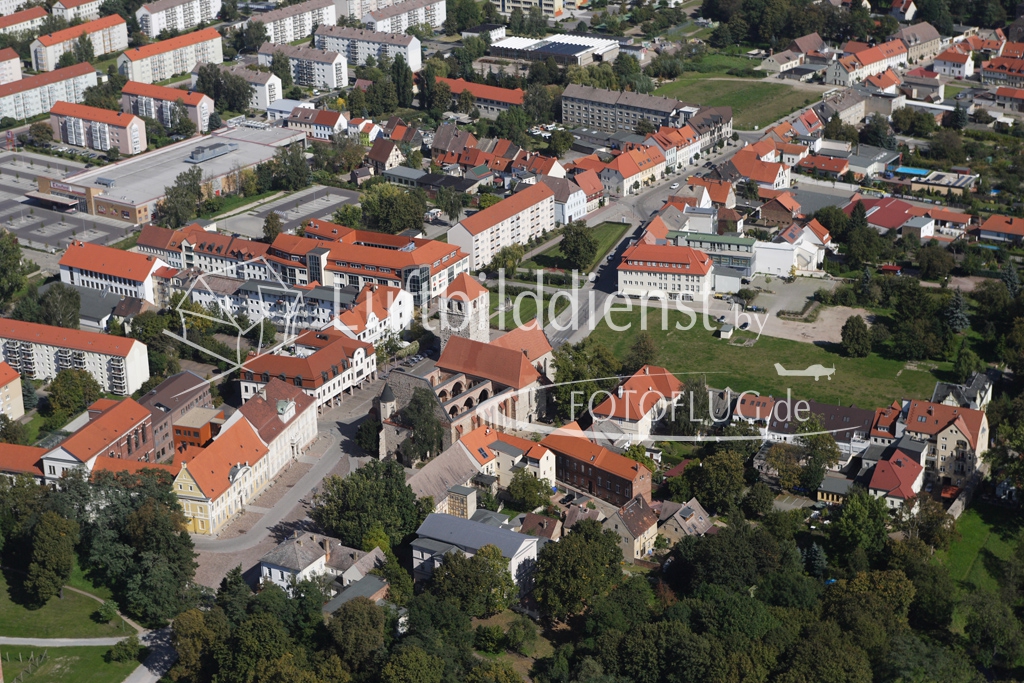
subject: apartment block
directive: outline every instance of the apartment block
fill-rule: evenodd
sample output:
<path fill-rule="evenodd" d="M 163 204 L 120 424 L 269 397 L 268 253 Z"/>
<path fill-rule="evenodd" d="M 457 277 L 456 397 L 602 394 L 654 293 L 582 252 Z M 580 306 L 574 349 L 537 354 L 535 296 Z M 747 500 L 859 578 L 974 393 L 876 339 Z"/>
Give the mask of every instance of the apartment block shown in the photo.
<path fill-rule="evenodd" d="M 11 420 L 18 420 L 24 416 L 24 406 L 22 392 L 22 384 L 20 375 L 7 362 L 0 362 L 0 414 L 7 416 Z"/>
<path fill-rule="evenodd" d="M 117 401 L 103 398 L 89 406 L 89 422 L 53 449 L 43 454 L 41 458 L 45 479 L 49 484 L 55 484 L 66 471 L 83 468 L 91 472 L 98 460 L 121 460 L 127 462 L 149 462 L 153 459 L 152 418 L 149 411 L 130 398 Z"/>
<path fill-rule="evenodd" d="M 122 90 L 121 107 L 122 112 L 133 114 L 137 116 L 151 118 L 159 121 L 168 128 L 173 124 L 173 114 L 178 101 L 183 102 L 189 118 L 195 124 L 197 132 L 204 133 L 208 132 L 210 115 L 214 110 L 214 100 L 203 93 L 186 91 L 182 89 L 128 81 Z"/>
<path fill-rule="evenodd" d="M 897 39 L 850 54 L 830 63 L 826 72 L 825 82 L 833 85 L 850 86 L 870 76 L 882 73 L 889 69 L 907 65 L 908 48 L 902 40 Z"/>
<path fill-rule="evenodd" d="M 332 140 L 334 136 L 346 130 L 347 122 L 341 112 L 329 110 L 314 109 L 303 107 L 296 107 L 291 114 L 285 121 L 286 127 L 305 131 L 309 138 L 321 140 Z"/>
<path fill-rule="evenodd" d="M 253 109 L 266 110 L 271 106 L 269 105 L 282 97 L 283 87 L 279 77 L 271 73 L 247 68 L 241 65 L 221 65 L 221 71 L 242 77 L 253 87 L 250 105 Z M 191 75 L 191 87 L 195 89 L 198 79 L 198 69 L 204 64 L 200 63 L 193 68 Z"/>
<path fill-rule="evenodd" d="M 255 15 L 249 21 L 257 21 L 265 24 L 268 43 L 289 43 L 309 37 L 318 25 L 336 25 L 337 18 L 334 0 L 306 0 L 307 1 Z"/>
<path fill-rule="evenodd" d="M 37 71 L 54 71 L 63 53 L 74 51 L 76 44 L 84 33 L 92 41 L 93 52 L 97 56 L 128 49 L 128 36 L 127 25 L 124 19 L 116 14 L 102 18 L 39 37 L 33 41 L 30 47 L 33 69 Z"/>
<path fill-rule="evenodd" d="M 58 0 L 51 8 L 51 13 L 56 17 L 61 18 L 70 23 L 76 20 L 88 21 L 98 19 L 100 14 L 100 8 L 102 4 L 102 0 Z"/>
<path fill-rule="evenodd" d="M 131 252 L 95 244 L 75 241 L 70 244 L 59 262 L 61 281 L 65 284 L 111 292 L 123 297 L 133 297 L 155 304 L 153 273 L 168 264 L 154 256 Z"/>
<path fill-rule="evenodd" d="M 364 65 L 368 56 L 372 56 L 377 61 L 386 56 L 393 60 L 400 54 L 414 73 L 422 69 L 422 50 L 420 40 L 414 36 L 396 33 L 383 33 L 348 27 L 322 25 L 317 27 L 314 35 L 316 47 L 322 50 L 328 50 L 344 54 L 349 64 Z"/>
<path fill-rule="evenodd" d="M 704 299 L 711 293 L 713 264 L 712 260 L 706 253 L 689 247 L 666 244 L 653 244 L 639 243 L 627 249 L 623 254 L 621 262 L 617 268 L 619 293 L 625 296 L 691 301 Z"/>
<path fill-rule="evenodd" d="M 557 18 L 562 16 L 565 8 L 563 0 L 491 0 L 501 15 L 506 16 L 510 16 L 513 11 L 517 9 L 521 10 L 524 14 L 528 14 L 532 7 L 539 6 L 547 17 Z M 570 1 L 575 7 L 575 0 Z"/>
<path fill-rule="evenodd" d="M 25 377 L 36 380 L 51 380 L 60 370 L 72 368 L 87 371 L 100 385 L 104 391 L 125 396 L 136 392 L 149 377 L 148 352 L 145 345 L 134 339 L 0 318 L 0 358 Z"/>
<path fill-rule="evenodd" d="M 446 18 L 446 0 L 408 0 L 369 12 L 361 18 L 367 29 L 375 32 L 392 33 L 405 33 L 409 27 L 427 24 L 434 28 L 441 28 Z"/>
<path fill-rule="evenodd" d="M 11 83 L 22 79 L 22 62 L 20 56 L 10 47 L 0 50 L 0 85 Z"/>
<path fill-rule="evenodd" d="M 118 59 L 118 71 L 130 80 L 149 84 L 170 78 L 172 76 L 189 72 L 199 63 L 221 64 L 223 60 L 222 41 L 218 31 L 212 27 L 163 41 L 131 49 L 123 53 Z"/>
<path fill-rule="evenodd" d="M 634 130 L 639 120 L 646 119 L 656 126 L 677 126 L 687 121 L 700 108 L 668 98 L 631 92 L 621 92 L 571 84 L 562 93 L 562 120 L 567 126 L 592 128 L 612 132 L 624 130 Z"/>
<path fill-rule="evenodd" d="M 293 79 L 295 83 L 306 87 L 337 89 L 348 85 L 348 73 L 346 57 L 342 53 L 304 46 L 294 46 L 286 44 L 274 44 L 267 42 L 259 48 L 258 59 L 260 66 L 270 66 L 274 55 L 279 52 L 289 59 Z"/>
<path fill-rule="evenodd" d="M 16 119 L 25 119 L 49 112 L 57 101 L 73 102 L 78 103 L 83 101 L 85 89 L 97 85 L 97 73 L 90 64 L 84 63 L 28 77 L 5 85 L 0 86 L 0 117 L 8 117 Z"/>
<path fill-rule="evenodd" d="M 216 20 L 221 10 L 222 0 L 157 0 L 157 2 L 145 4 L 136 11 L 136 18 L 142 31 L 152 39 L 156 39 L 162 31 L 176 31 L 184 33 L 193 29 L 200 24 Z"/>
<path fill-rule="evenodd" d="M 144 121 L 133 114 L 65 102 L 56 102 L 50 112 L 50 123 L 56 138 L 67 144 L 104 151 L 115 148 L 123 155 L 130 156 L 145 151 L 148 146 Z"/>
<path fill-rule="evenodd" d="M 541 183 L 505 199 L 498 203 L 462 220 L 448 231 L 448 244 L 457 246 L 470 255 L 470 270 L 477 270 L 489 264 L 500 249 L 515 244 L 525 245 L 529 240 L 554 229 L 556 218 L 554 192 L 546 185 Z"/>
<path fill-rule="evenodd" d="M 18 3 L 7 0 L 0 4 L 0 10 L 4 14 L 0 19 L 0 33 L 13 34 L 25 32 L 37 33 L 47 15 L 45 8 L 36 6 L 20 11 L 13 11 Z"/>

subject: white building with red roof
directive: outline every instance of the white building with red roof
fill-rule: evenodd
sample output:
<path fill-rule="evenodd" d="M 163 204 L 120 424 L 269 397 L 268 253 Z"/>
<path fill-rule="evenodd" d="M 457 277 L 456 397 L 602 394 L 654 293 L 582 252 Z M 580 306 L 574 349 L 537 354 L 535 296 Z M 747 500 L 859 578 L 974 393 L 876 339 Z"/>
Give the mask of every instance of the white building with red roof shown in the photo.
<path fill-rule="evenodd" d="M 61 281 L 65 284 L 112 292 L 121 296 L 138 298 L 153 304 L 156 300 L 153 276 L 156 270 L 169 265 L 160 259 L 151 255 L 125 251 L 92 243 L 76 241 L 70 244 L 59 262 Z"/>
<path fill-rule="evenodd" d="M 400 288 L 383 285 L 365 285 L 349 308 L 332 320 L 329 327 L 338 330 L 354 339 L 375 345 L 379 340 L 391 335 L 397 336 L 411 324 L 414 313 L 414 307 L 412 295 Z"/>
<path fill-rule="evenodd" d="M 516 244 L 524 245 L 533 238 L 541 236 L 555 228 L 556 218 L 554 193 L 547 185 L 540 183 L 507 198 L 462 220 L 450 229 L 447 234 L 449 244 L 458 247 L 470 255 L 470 269 L 483 269 L 502 248 Z"/>
<path fill-rule="evenodd" d="M 930 445 L 930 452 L 925 464 L 930 476 L 938 478 L 943 485 L 963 486 L 974 474 L 988 449 L 990 436 L 987 415 L 984 411 L 938 403 L 914 400 L 904 406 L 905 418 L 905 433 L 916 440 L 927 441 Z"/>
<path fill-rule="evenodd" d="M 121 106 L 122 112 L 129 113 L 158 120 L 166 127 L 170 128 L 173 124 L 173 119 L 176 103 L 180 100 L 183 104 L 190 119 L 195 124 L 197 133 L 209 132 L 209 117 L 214 111 L 214 102 L 208 95 L 195 91 L 190 92 L 182 89 L 128 81 L 122 89 Z"/>
<path fill-rule="evenodd" d="M 336 111 L 303 107 L 296 107 L 285 121 L 286 127 L 305 131 L 308 138 L 320 140 L 332 140 L 337 134 L 347 130 L 348 123 L 341 112 Z"/>
<path fill-rule="evenodd" d="M 712 260 L 705 252 L 689 247 L 666 244 L 654 244 L 640 243 L 626 249 L 618 266 L 618 293 L 623 296 L 660 299 L 675 299 L 691 301 L 702 300 L 709 296 L 712 290 L 712 275 L 714 268 Z"/>
<path fill-rule="evenodd" d="M 965 50 L 961 50 L 954 46 L 937 55 L 933 63 L 933 70 L 938 74 L 958 79 L 970 78 L 974 73 L 974 62 L 973 55 L 969 48 Z"/>
<path fill-rule="evenodd" d="M 6 415 L 11 420 L 18 420 L 24 416 L 24 409 L 21 378 L 18 372 L 7 363 L 0 360 L 0 414 Z"/>
<path fill-rule="evenodd" d="M 921 490 L 924 480 L 924 468 L 910 455 L 897 448 L 888 460 L 881 460 L 875 465 L 868 486 L 869 493 L 877 498 L 884 498 L 887 506 L 892 509 L 898 508 L 915 497 Z"/>
<path fill-rule="evenodd" d="M 183 33 L 193 30 L 202 23 L 218 21 L 222 4 L 221 0 L 156 0 L 142 5 L 135 13 L 140 28 L 151 40 L 157 40 L 163 31 Z"/>
<path fill-rule="evenodd" d="M 1001 215 L 991 215 L 978 229 L 978 235 L 980 239 L 1005 242 L 1019 242 L 1024 240 L 1024 219 Z"/>
<path fill-rule="evenodd" d="M 594 422 L 590 429 L 596 439 L 617 443 L 623 437 L 632 442 L 644 441 L 650 438 L 657 423 L 670 414 L 674 403 L 681 395 L 684 389 L 683 383 L 664 367 L 645 365 L 617 387 L 614 395 L 610 396 L 591 411 Z"/>
<path fill-rule="evenodd" d="M 167 79 L 178 74 L 188 73 L 200 63 L 215 64 L 223 64 L 222 38 L 216 28 L 210 27 L 181 35 L 162 41 L 129 49 L 122 53 L 118 59 L 118 71 L 130 80 L 145 83 L 153 83 Z"/>
<path fill-rule="evenodd" d="M 64 19 L 68 24 L 77 19 L 87 21 L 99 18 L 100 7 L 102 3 L 101 0 L 59 0 L 50 8 L 53 16 Z"/>
<path fill-rule="evenodd" d="M 0 17 L 0 33 L 15 34 L 29 31 L 36 35 L 48 13 L 44 7 L 36 5 L 29 8 L 11 13 L 4 12 L 4 16 Z M 18 3 L 10 2 L 12 9 Z"/>
<path fill-rule="evenodd" d="M 104 152 L 114 148 L 122 155 L 128 156 L 145 152 L 148 146 L 145 124 L 141 118 L 130 113 L 112 111 L 107 109 L 60 101 L 50 109 L 50 123 L 56 139 L 68 144 Z"/>
<path fill-rule="evenodd" d="M 0 50 L 0 85 L 11 83 L 22 79 L 22 62 L 20 57 L 16 51 L 12 48 L 8 47 Z"/>
<path fill-rule="evenodd" d="M 73 52 L 82 36 L 87 36 L 91 43 L 95 57 L 128 49 L 128 33 L 125 18 L 114 14 L 105 17 L 40 36 L 30 46 L 33 69 L 37 71 L 51 71 L 56 69 L 62 55 L 67 52 Z"/>
<path fill-rule="evenodd" d="M 825 82 L 832 85 L 851 86 L 870 76 L 886 71 L 887 69 L 905 66 L 907 62 L 907 48 L 903 41 L 897 39 L 871 47 L 866 47 L 832 62 L 827 68 Z M 861 43 L 856 46 L 861 48 Z"/>
<path fill-rule="evenodd" d="M 84 91 L 89 87 L 97 85 L 97 72 L 89 63 L 84 63 L 23 78 L 17 81 L 0 86 L 0 117 L 9 117 L 17 119 L 26 119 L 48 112 L 57 101 L 78 102 L 84 100 Z"/>

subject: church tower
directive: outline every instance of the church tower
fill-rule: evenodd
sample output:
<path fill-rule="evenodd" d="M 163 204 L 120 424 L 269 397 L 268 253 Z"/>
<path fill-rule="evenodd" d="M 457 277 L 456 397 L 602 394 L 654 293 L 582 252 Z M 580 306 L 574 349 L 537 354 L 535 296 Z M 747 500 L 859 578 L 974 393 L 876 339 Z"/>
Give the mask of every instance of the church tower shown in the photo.
<path fill-rule="evenodd" d="M 442 352 L 452 336 L 457 336 L 484 343 L 489 343 L 489 291 L 467 273 L 462 273 L 455 278 L 438 300 L 438 311 L 440 315 L 439 333 Z"/>

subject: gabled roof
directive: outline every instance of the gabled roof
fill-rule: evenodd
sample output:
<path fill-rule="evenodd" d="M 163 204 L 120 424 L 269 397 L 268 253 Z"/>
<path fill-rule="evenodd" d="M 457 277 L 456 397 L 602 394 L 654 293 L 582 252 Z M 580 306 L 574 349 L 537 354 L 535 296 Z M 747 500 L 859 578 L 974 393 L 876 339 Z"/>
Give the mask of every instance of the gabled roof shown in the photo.
<path fill-rule="evenodd" d="M 72 329 L 56 327 L 4 318 L 0 318 L 0 339 L 11 339 L 63 348 L 68 348 L 113 356 L 126 357 L 135 345 L 141 343 L 134 339 Z"/>
<path fill-rule="evenodd" d="M 790 45 L 790 49 L 803 53 L 807 53 L 821 50 L 825 46 L 825 42 L 817 32 L 794 39 Z"/>
<path fill-rule="evenodd" d="M 642 270 L 646 272 L 658 272 L 704 276 L 711 270 L 713 263 L 706 253 L 690 247 L 665 244 L 651 244 L 639 243 L 625 250 L 617 270 Z"/>
<path fill-rule="evenodd" d="M 908 500 L 916 495 L 913 486 L 918 476 L 922 470 L 922 466 L 912 458 L 897 450 L 890 460 L 880 460 L 876 465 L 869 484 L 869 489 L 884 491 L 887 496 Z"/>
<path fill-rule="evenodd" d="M 935 57 L 935 62 L 944 62 L 960 64 L 962 65 L 972 58 L 970 54 L 966 54 L 954 49 L 948 49 Z"/>
<path fill-rule="evenodd" d="M 729 201 L 729 195 L 733 190 L 733 186 L 731 182 L 723 180 L 718 180 L 694 176 L 690 176 L 687 181 L 689 184 L 706 188 L 712 203 L 724 205 Z"/>
<path fill-rule="evenodd" d="M 157 266 L 157 260 L 154 256 L 125 251 L 92 243 L 78 241 L 71 243 L 60 260 L 60 266 L 96 272 L 137 282 L 144 282 Z"/>
<path fill-rule="evenodd" d="M 326 330 L 322 331 L 309 330 L 301 334 L 294 342 L 298 345 L 307 346 L 316 350 L 306 357 L 272 354 L 264 354 L 246 360 L 243 371 L 250 371 L 256 376 L 265 373 L 271 377 L 284 375 L 287 381 L 294 382 L 298 380 L 303 388 L 314 389 L 323 385 L 337 375 L 347 370 L 352 358 L 357 351 L 362 350 L 368 356 L 374 352 L 372 345 L 352 338 L 339 331 Z"/>
<path fill-rule="evenodd" d="M 132 95 L 148 97 L 159 100 L 174 102 L 180 99 L 188 106 L 199 106 L 205 98 L 210 98 L 206 95 L 197 91 L 189 91 L 178 88 L 169 87 L 132 81 L 128 81 L 122 89 L 122 93 Z"/>
<path fill-rule="evenodd" d="M 125 18 L 115 14 L 107 16 L 45 35 L 41 35 L 37 39 L 43 46 L 47 47 L 78 39 L 81 35 L 94 33 L 118 25 L 126 24 Z"/>
<path fill-rule="evenodd" d="M 45 86 L 83 76 L 95 72 L 95 68 L 87 62 L 28 77 L 0 86 L 0 99 L 18 93 L 36 89 Z"/>
<path fill-rule="evenodd" d="M 522 352 L 483 343 L 456 336 L 452 336 L 449 340 L 435 366 L 443 370 L 491 380 L 499 384 L 517 389 L 522 389 L 540 380 L 540 374 Z"/>
<path fill-rule="evenodd" d="M 552 351 L 551 345 L 544 331 L 535 324 L 517 327 L 491 342 L 492 345 L 522 352 L 530 362 L 534 362 Z"/>
<path fill-rule="evenodd" d="M 61 101 L 56 101 L 50 111 L 50 115 L 64 116 L 102 123 L 119 128 L 126 128 L 133 123 L 141 123 L 141 119 L 130 113 L 118 112 L 106 109 Z"/>
<path fill-rule="evenodd" d="M 463 442 L 457 441 L 411 475 L 406 482 L 418 498 L 432 497 L 436 504 L 446 497 L 449 489 L 453 486 L 463 485 L 480 471 L 479 461 L 482 456 L 472 452 Z M 494 459 L 492 455 L 487 462 Z"/>
<path fill-rule="evenodd" d="M 880 89 L 884 89 L 900 85 L 901 81 L 898 75 L 890 68 L 881 73 L 867 77 L 865 81 L 872 86 Z"/>
<path fill-rule="evenodd" d="M 899 228 L 913 216 L 912 207 L 908 202 L 892 197 L 879 199 L 865 198 L 857 193 L 843 210 L 848 216 L 852 214 L 858 202 L 863 204 L 867 212 L 868 224 L 889 230 Z"/>
<path fill-rule="evenodd" d="M 133 474 L 146 470 L 161 470 L 169 473 L 172 478 L 177 475 L 180 470 L 181 460 L 177 460 L 170 464 L 130 460 L 105 456 L 101 455 L 95 459 L 90 474 L 94 477 L 99 471 L 107 471 L 115 473 L 126 472 Z"/>
<path fill-rule="evenodd" d="M 461 224 L 470 234 L 477 235 L 521 212 L 554 196 L 553 192 L 546 184 L 538 183 L 501 201 L 462 220 Z"/>
<path fill-rule="evenodd" d="M 476 551 L 486 545 L 494 545 L 500 549 L 504 558 L 511 559 L 517 555 L 525 544 L 537 544 L 537 539 L 514 532 L 510 530 L 445 514 L 430 513 L 416 531 L 417 536 Z"/>
<path fill-rule="evenodd" d="M 921 433 L 933 436 L 953 424 L 967 439 L 972 449 L 977 449 L 980 437 L 980 433 L 985 417 L 985 412 L 976 410 L 926 401 L 911 401 L 908 408 L 906 420 L 906 431 Z"/>
<path fill-rule="evenodd" d="M 260 394 L 256 394 L 242 405 L 239 410 L 245 418 L 257 431 L 262 441 L 270 444 L 291 424 L 315 404 L 315 399 L 293 385 L 286 383 L 275 377 L 270 380 Z M 294 402 L 295 406 L 294 414 L 288 422 L 281 421 L 279 411 L 282 402 Z"/>
<path fill-rule="evenodd" d="M 805 227 L 811 230 L 818 239 L 823 245 L 828 245 L 831 241 L 831 236 L 829 231 L 819 222 L 815 219 L 812 219 Z"/>
<path fill-rule="evenodd" d="M 397 144 L 393 141 L 379 136 L 374 142 L 367 156 L 371 160 L 383 164 L 387 162 L 392 152 L 397 148 Z"/>
<path fill-rule="evenodd" d="M 984 232 L 991 232 L 1017 236 L 1024 236 L 1024 219 L 996 214 L 991 216 L 981 225 L 979 229 Z"/>
<path fill-rule="evenodd" d="M 735 403 L 733 409 L 733 415 L 742 418 L 756 420 L 768 420 L 774 411 L 775 401 L 771 396 L 758 396 L 750 394 L 741 394 Z"/>
<path fill-rule="evenodd" d="M 221 39 L 220 33 L 213 26 L 205 29 L 188 33 L 166 40 L 130 49 L 123 53 L 128 60 L 135 61 L 172 51 L 188 46 L 208 41 Z"/>
<path fill-rule="evenodd" d="M 578 436 L 562 433 L 548 434 L 540 443 L 554 452 L 613 474 L 627 480 L 632 481 L 649 473 L 646 467 L 633 460 L 594 443 L 583 437 L 582 433 Z"/>
<path fill-rule="evenodd" d="M 41 458 L 47 451 L 43 448 L 8 444 L 4 444 L 0 451 L 0 472 L 15 474 L 27 474 L 38 477 L 43 477 L 43 470 Z"/>
<path fill-rule="evenodd" d="M 97 455 L 101 455 L 116 441 L 150 417 L 150 411 L 130 398 L 125 398 L 106 410 L 61 443 L 59 447 L 84 463 Z"/>
<path fill-rule="evenodd" d="M 761 161 L 755 151 L 745 147 L 734 155 L 730 162 L 740 176 L 759 182 L 770 183 L 775 183 L 786 165 L 779 163 Z"/>
<path fill-rule="evenodd" d="M 211 500 L 216 500 L 230 487 L 235 467 L 246 464 L 252 468 L 264 456 L 268 453 L 268 448 L 260 439 L 253 427 L 246 420 L 240 420 L 221 432 L 215 440 L 186 465 L 187 470 L 204 495 Z"/>
<path fill-rule="evenodd" d="M 683 383 L 662 366 L 645 365 L 622 384 L 622 398 L 615 395 L 609 397 L 593 410 L 594 415 L 621 420 L 637 421 L 647 414 L 663 399 L 673 400 L 683 390 Z"/>
<path fill-rule="evenodd" d="M 849 169 L 849 162 L 846 158 L 812 155 L 802 159 L 797 163 L 801 168 L 810 169 L 824 172 L 841 174 L 846 173 Z"/>
<path fill-rule="evenodd" d="M 37 5 L 21 11 L 16 12 L 0 18 L 0 29 L 43 18 L 47 16 L 47 12 L 45 8 Z"/>
<path fill-rule="evenodd" d="M 524 94 L 520 88 L 509 89 L 466 81 L 462 79 L 453 79 L 437 77 L 437 82 L 447 84 L 453 96 L 457 96 L 467 90 L 476 98 L 500 102 L 509 105 L 523 106 Z"/>
<path fill-rule="evenodd" d="M 643 496 L 637 495 L 617 511 L 617 515 L 631 535 L 635 538 L 640 537 L 658 524 L 659 516 L 651 507 Z"/>
<path fill-rule="evenodd" d="M 20 379 L 20 374 L 5 361 L 0 361 L 0 387 L 4 387 L 16 379 Z"/>

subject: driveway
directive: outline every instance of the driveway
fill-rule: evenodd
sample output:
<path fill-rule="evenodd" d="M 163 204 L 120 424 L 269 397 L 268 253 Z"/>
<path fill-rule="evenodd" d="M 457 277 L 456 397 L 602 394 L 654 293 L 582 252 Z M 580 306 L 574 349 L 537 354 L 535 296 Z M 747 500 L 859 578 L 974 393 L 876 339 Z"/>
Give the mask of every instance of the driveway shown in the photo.
<path fill-rule="evenodd" d="M 809 507 L 815 503 L 809 498 L 792 494 L 779 494 L 773 502 L 774 508 L 781 511 L 787 511 Z"/>

